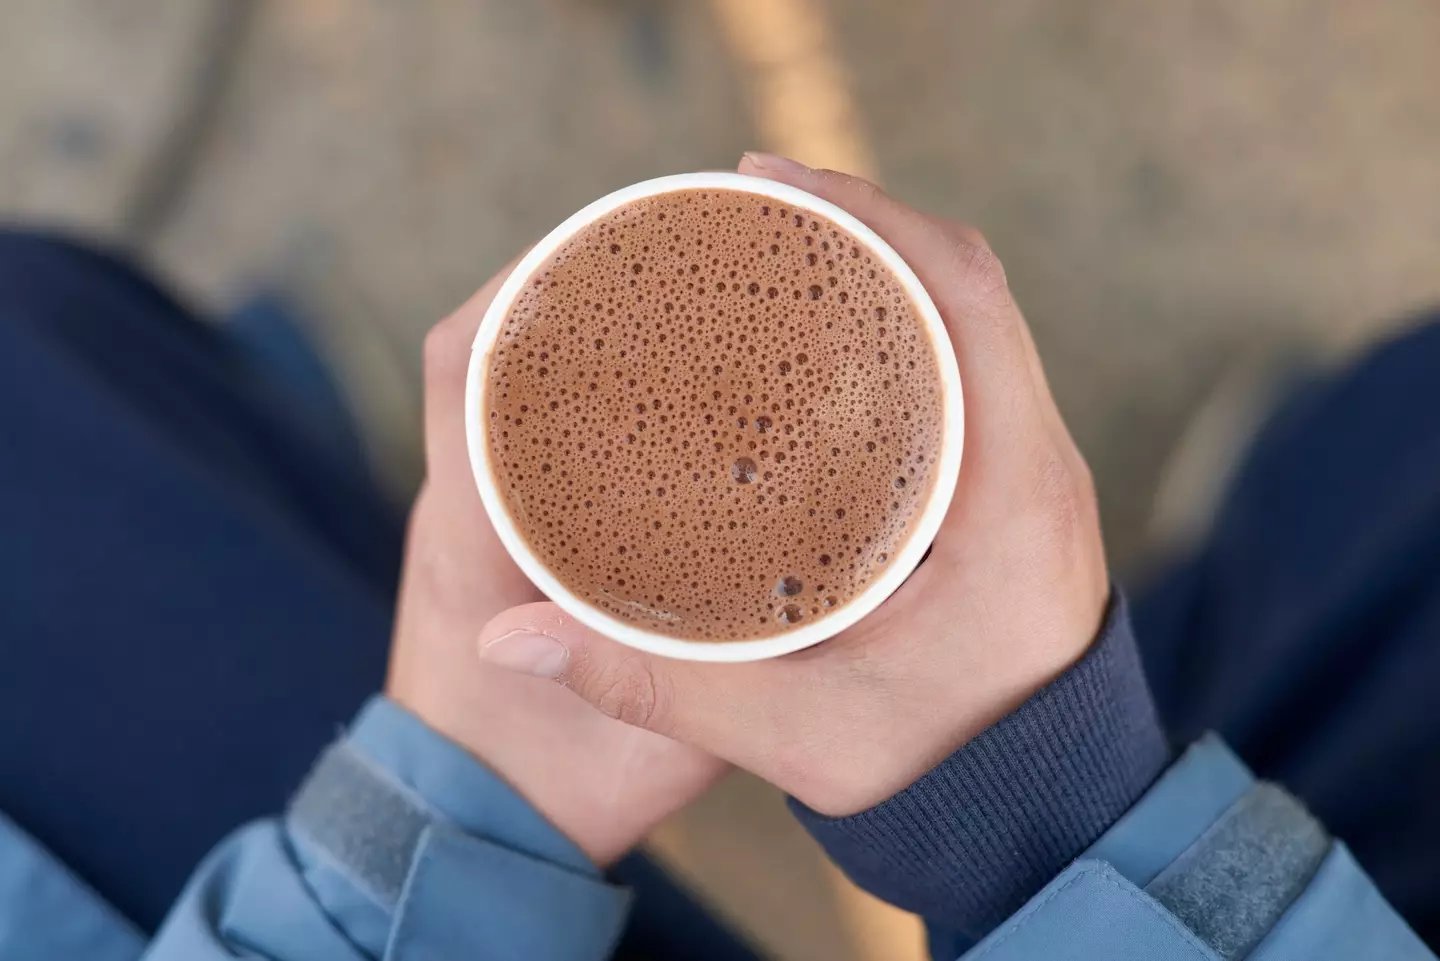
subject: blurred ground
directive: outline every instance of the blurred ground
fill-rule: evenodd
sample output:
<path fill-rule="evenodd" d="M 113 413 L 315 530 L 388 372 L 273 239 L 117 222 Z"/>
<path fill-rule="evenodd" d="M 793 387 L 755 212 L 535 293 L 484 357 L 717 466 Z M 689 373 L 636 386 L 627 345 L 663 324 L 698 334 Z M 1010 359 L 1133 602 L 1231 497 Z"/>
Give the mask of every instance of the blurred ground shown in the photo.
<path fill-rule="evenodd" d="M 669 171 L 731 166 L 745 147 L 777 148 L 818 164 L 867 168 L 906 201 L 973 222 L 989 234 L 1028 313 L 1059 400 L 1097 475 L 1112 556 L 1123 571 L 1142 564 L 1157 480 L 1195 408 L 1233 371 L 1291 351 L 1340 352 L 1376 336 L 1413 306 L 1440 300 L 1440 59 L 1440 9 L 1425 0 L 1149 2 L 862 0 L 484 0 L 389 3 L 378 0 L 0 0 L 0 215 L 64 223 L 131 245 L 200 301 L 221 308 L 261 284 L 289 287 L 327 319 L 327 339 L 400 489 L 412 475 L 419 337 L 522 246 L 599 193 Z M 919 958 L 914 922 L 876 907 L 836 878 L 765 787 L 739 778 L 661 832 L 660 850 L 783 958 Z"/>

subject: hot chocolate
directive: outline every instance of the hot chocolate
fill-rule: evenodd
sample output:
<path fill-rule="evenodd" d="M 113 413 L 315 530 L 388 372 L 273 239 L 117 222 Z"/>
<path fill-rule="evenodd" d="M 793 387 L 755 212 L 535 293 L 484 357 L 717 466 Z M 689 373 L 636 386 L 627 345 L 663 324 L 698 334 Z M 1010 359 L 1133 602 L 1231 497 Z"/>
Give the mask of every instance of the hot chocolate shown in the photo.
<path fill-rule="evenodd" d="M 934 483 L 945 421 L 936 350 L 902 284 L 877 256 L 830 220 L 754 193 L 718 189 L 677 191 L 632 201 L 579 230 L 536 272 L 513 302 L 490 354 L 482 417 L 495 483 L 509 515 L 534 555 L 575 595 L 624 622 L 681 639 L 724 641 L 772 637 L 839 611 L 879 576 L 910 535 Z"/>

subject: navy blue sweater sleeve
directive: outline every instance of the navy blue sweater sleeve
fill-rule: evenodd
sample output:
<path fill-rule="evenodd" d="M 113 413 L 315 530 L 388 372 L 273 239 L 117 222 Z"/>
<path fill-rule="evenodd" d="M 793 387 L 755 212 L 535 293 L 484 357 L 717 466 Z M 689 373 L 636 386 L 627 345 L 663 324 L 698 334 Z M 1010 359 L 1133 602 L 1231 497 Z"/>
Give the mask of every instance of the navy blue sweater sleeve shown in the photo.
<path fill-rule="evenodd" d="M 867 811 L 840 818 L 827 818 L 792 800 L 792 811 L 855 883 L 886 900 L 917 913 L 933 925 L 976 940 L 1017 909 L 1114 823 L 1160 774 L 1171 757 L 1142 670 L 1123 596 L 1116 592 L 1097 640 L 1079 662 L 1009 715 L 979 735 L 903 791 Z"/>

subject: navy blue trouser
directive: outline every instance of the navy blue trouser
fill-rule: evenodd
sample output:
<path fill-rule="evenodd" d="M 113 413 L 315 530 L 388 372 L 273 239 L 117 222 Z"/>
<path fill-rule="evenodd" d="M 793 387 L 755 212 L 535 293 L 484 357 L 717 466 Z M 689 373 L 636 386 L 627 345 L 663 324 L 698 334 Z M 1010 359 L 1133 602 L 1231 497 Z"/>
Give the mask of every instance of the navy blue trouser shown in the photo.
<path fill-rule="evenodd" d="M 1260 775 L 1283 783 L 1306 802 L 1331 831 L 1347 842 L 1389 900 L 1432 947 L 1440 946 L 1440 706 L 1440 607 L 1440 316 L 1416 317 L 1410 328 L 1341 371 L 1297 390 L 1270 418 L 1243 463 L 1201 548 L 1138 593 L 1133 609 L 1136 632 L 1162 719 L 1181 743 L 1207 728 L 1218 730 Z"/>
<path fill-rule="evenodd" d="M 281 811 L 319 751 L 383 681 L 401 552 L 403 517 L 372 484 L 353 436 L 296 328 L 273 305 L 257 304 L 224 329 L 208 325 L 132 268 L 102 252 L 57 239 L 0 231 L 0 808 L 145 930 L 153 930 L 197 863 L 226 833 L 245 821 Z M 613 871 L 637 896 L 618 957 L 737 961 L 754 955 L 643 857 L 631 857 Z"/>
<path fill-rule="evenodd" d="M 257 372 L 256 352 L 208 325 L 119 261 L 72 244 L 0 232 L 0 807 L 143 927 L 153 927 L 203 853 L 237 823 L 279 810 L 314 756 L 382 679 L 400 548 L 400 519 L 369 482 L 344 424 L 316 415 Z M 1255 446 L 1206 545 L 1135 600 L 1135 617 L 1161 710 L 1180 738 L 1216 726 L 1262 773 L 1287 782 L 1355 849 L 1388 896 L 1433 944 L 1440 935 L 1440 818 L 1440 724 L 1424 697 L 1440 678 L 1440 330 L 1424 326 L 1288 403 Z M 627 943 L 631 957 L 737 958 L 747 954 L 642 861 L 621 869 L 641 894 Z"/>

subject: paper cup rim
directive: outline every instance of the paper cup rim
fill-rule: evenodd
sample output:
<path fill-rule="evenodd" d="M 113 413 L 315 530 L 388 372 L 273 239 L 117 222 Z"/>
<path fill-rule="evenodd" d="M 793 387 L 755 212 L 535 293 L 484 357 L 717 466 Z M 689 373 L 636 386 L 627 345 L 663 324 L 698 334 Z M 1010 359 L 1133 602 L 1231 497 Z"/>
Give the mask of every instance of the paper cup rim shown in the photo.
<path fill-rule="evenodd" d="M 503 546 L 521 570 L 541 592 L 588 627 L 630 647 L 671 658 L 711 662 L 745 662 L 781 656 L 813 646 L 849 628 L 877 608 L 912 574 L 934 539 L 950 505 L 957 481 L 964 443 L 964 403 L 954 350 L 938 309 L 912 269 L 891 246 L 857 218 L 836 205 L 790 185 L 737 173 L 706 172 L 673 175 L 640 182 L 613 192 L 585 206 L 551 231 L 518 262 L 489 305 L 472 344 L 465 394 L 465 422 L 470 461 L 483 506 Z M 683 190 L 731 190 L 763 196 L 827 218 L 856 239 L 895 275 L 918 312 L 935 352 L 942 394 L 943 425 L 940 455 L 930 495 L 910 537 L 879 577 L 843 606 L 813 622 L 772 637 L 732 641 L 682 639 L 623 621 L 581 599 L 556 577 L 528 546 L 508 511 L 494 479 L 482 410 L 490 355 L 513 303 L 524 286 L 561 246 L 588 224 L 634 201 Z"/>

